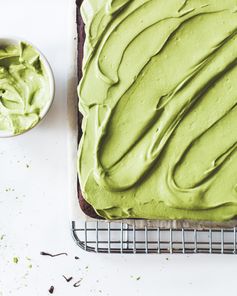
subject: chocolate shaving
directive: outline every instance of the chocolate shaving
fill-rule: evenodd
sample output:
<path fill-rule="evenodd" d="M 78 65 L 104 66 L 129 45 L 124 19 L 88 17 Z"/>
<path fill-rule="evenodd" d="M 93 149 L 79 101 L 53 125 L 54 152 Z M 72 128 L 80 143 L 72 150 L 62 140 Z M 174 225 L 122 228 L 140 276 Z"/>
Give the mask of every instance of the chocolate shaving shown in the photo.
<path fill-rule="evenodd" d="M 82 280 L 81 278 L 80 280 L 79 280 L 73 284 L 73 287 L 79 287 Z"/>
<path fill-rule="evenodd" d="M 48 291 L 50 294 L 53 294 L 54 290 L 54 286 L 51 286 Z"/>
<path fill-rule="evenodd" d="M 67 278 L 67 277 L 63 275 L 63 278 L 68 282 L 69 282 L 74 278 L 72 277 Z"/>
<path fill-rule="evenodd" d="M 40 255 L 46 256 L 55 257 L 59 256 L 64 255 L 68 256 L 68 254 L 64 252 L 65 253 L 52 254 L 45 252 L 40 252 Z"/>

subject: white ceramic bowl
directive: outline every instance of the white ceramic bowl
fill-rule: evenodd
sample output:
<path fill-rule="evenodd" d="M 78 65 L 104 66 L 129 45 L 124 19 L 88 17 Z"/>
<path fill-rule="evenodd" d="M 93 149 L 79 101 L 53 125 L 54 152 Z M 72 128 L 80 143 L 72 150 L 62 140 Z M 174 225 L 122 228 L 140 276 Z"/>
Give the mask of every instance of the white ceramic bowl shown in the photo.
<path fill-rule="evenodd" d="M 1 131 L 0 132 L 0 138 L 3 138 L 16 136 L 20 135 L 29 131 L 35 127 L 44 119 L 48 112 L 51 106 L 54 99 L 55 91 L 55 84 L 53 72 L 49 63 L 46 58 L 37 47 L 32 44 L 32 43 L 20 38 L 9 38 L 5 37 L 7 38 L 0 38 L 0 48 L 5 47 L 11 45 L 17 45 L 21 42 L 24 42 L 32 46 L 39 54 L 42 62 L 45 68 L 45 70 L 48 76 L 49 82 L 50 91 L 49 92 L 49 100 L 42 111 L 41 112 L 41 117 L 37 124 L 29 129 L 19 134 L 15 134 L 11 132 Z"/>

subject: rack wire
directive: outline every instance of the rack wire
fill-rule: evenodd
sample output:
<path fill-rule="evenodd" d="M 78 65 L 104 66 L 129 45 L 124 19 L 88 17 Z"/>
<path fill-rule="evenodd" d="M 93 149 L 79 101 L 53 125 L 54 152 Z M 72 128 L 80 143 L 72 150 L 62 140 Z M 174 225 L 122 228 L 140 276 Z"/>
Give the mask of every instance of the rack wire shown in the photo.
<path fill-rule="evenodd" d="M 97 220 L 96 222 L 92 222 L 72 221 L 72 234 L 78 246 L 85 250 L 85 251 L 97 253 L 118 253 L 127 254 L 131 253 L 138 254 L 149 254 L 153 253 L 162 254 L 172 253 L 189 254 L 201 253 L 208 254 L 236 254 L 236 227 L 227 229 L 208 229 L 202 230 L 181 228 L 179 229 L 147 228 L 136 228 L 135 226 L 124 223 L 110 222 L 101 221 Z"/>

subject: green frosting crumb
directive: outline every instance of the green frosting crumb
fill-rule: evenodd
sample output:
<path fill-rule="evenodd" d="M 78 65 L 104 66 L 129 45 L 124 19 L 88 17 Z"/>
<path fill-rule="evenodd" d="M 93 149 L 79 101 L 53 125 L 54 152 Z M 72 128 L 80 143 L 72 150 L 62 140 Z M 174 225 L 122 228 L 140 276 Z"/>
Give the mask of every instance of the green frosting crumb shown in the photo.
<path fill-rule="evenodd" d="M 13 263 L 17 264 L 19 262 L 19 258 L 17 257 L 13 257 Z"/>

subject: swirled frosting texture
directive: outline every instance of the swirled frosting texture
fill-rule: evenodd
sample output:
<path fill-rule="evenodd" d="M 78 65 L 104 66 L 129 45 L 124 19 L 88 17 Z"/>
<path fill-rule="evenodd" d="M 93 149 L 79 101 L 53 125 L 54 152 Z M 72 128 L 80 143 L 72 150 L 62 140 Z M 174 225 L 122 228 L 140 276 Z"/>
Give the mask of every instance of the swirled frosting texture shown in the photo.
<path fill-rule="evenodd" d="M 14 134 L 19 134 L 31 128 L 36 125 L 50 104 L 50 94 L 49 79 L 39 54 L 31 45 L 22 42 L 18 45 L 13 45 L 2 47 L 0 49 L 0 131 L 7 132 Z"/>
<path fill-rule="evenodd" d="M 83 76 L 78 89 L 80 99 L 79 108 L 83 116 L 83 134 L 79 147 L 78 171 L 82 191 L 87 201 L 94 207 L 98 214 L 108 219 L 127 218 L 215 220 L 216 221 L 229 220 L 237 215 L 237 30 L 237 0 L 218 1 L 212 0 L 85 0 L 82 7 L 82 14 L 86 27 L 85 55 L 83 66 Z"/>

